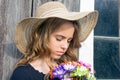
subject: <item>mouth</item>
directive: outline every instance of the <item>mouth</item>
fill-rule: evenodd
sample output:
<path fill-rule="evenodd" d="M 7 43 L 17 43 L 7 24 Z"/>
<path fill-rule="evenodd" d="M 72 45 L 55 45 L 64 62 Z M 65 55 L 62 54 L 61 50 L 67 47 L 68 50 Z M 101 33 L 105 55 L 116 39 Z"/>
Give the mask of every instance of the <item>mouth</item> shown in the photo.
<path fill-rule="evenodd" d="M 60 56 L 64 54 L 66 52 L 58 51 L 57 50 L 57 54 Z"/>

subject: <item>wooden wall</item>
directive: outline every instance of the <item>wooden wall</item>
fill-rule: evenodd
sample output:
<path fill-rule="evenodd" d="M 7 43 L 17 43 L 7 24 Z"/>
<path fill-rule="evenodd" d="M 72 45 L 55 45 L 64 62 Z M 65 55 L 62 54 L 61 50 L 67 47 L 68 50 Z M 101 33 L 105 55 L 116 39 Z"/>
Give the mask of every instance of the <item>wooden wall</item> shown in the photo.
<path fill-rule="evenodd" d="M 46 2 L 51 1 L 53 0 L 1 0 L 0 1 L 0 80 L 9 80 L 10 77 L 15 66 L 15 63 L 19 60 L 22 55 L 18 50 L 15 45 L 14 42 L 14 33 L 16 24 L 21 20 L 27 17 L 35 16 L 34 15 L 35 9 L 40 5 Z M 80 1 L 81 0 L 54 0 L 55 1 L 59 1 L 65 4 L 70 11 L 79 11 L 80 9 L 80 3 L 79 5 Z"/>

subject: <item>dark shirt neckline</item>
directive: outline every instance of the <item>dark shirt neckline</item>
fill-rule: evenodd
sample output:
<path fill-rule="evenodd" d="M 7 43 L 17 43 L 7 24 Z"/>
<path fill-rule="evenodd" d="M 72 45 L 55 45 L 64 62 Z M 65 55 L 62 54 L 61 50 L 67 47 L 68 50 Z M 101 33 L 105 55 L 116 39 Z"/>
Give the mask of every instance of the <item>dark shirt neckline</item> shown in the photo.
<path fill-rule="evenodd" d="M 40 74 L 46 75 L 44 73 L 37 70 L 30 64 L 28 64 L 29 67 L 36 72 Z"/>

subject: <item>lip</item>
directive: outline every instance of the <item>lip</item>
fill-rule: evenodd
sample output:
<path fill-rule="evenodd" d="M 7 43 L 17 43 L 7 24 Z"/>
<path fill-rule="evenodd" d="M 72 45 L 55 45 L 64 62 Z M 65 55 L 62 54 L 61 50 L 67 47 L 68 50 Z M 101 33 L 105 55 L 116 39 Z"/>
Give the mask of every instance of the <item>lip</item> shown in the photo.
<path fill-rule="evenodd" d="M 61 51 L 57 51 L 57 54 L 61 56 L 62 55 L 65 53 Z"/>

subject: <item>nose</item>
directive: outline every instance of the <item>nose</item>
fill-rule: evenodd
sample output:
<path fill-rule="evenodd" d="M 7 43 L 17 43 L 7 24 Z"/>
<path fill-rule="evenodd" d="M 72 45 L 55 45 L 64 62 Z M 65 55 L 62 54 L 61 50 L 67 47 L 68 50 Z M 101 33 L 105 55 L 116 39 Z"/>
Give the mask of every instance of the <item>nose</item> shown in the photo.
<path fill-rule="evenodd" d="M 64 44 L 63 42 L 61 47 L 64 51 L 65 50 L 67 49 L 69 45 L 68 42 L 65 41 Z"/>

